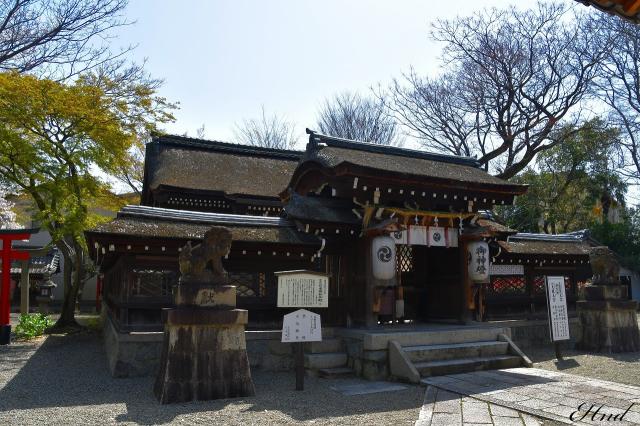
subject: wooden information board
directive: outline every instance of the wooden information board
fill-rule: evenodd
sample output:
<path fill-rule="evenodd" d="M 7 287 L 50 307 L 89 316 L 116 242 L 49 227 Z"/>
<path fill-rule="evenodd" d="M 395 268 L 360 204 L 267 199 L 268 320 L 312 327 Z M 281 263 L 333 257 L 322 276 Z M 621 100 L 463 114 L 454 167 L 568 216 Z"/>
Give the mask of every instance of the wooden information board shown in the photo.
<path fill-rule="evenodd" d="M 562 276 L 547 276 L 545 281 L 546 285 L 548 312 L 550 332 L 550 337 L 553 342 L 570 339 L 569 328 L 567 304 L 565 289 L 565 278 Z"/>
<path fill-rule="evenodd" d="M 283 321 L 282 337 L 281 342 L 302 342 L 321 341 L 322 339 L 321 328 L 321 319 L 320 315 L 314 313 L 304 309 L 300 309 L 284 316 Z"/>
<path fill-rule="evenodd" d="M 286 308 L 324 308 L 328 307 L 329 280 L 326 274 L 309 271 L 286 271 L 282 272 L 275 272 L 278 279 L 277 307 Z"/>

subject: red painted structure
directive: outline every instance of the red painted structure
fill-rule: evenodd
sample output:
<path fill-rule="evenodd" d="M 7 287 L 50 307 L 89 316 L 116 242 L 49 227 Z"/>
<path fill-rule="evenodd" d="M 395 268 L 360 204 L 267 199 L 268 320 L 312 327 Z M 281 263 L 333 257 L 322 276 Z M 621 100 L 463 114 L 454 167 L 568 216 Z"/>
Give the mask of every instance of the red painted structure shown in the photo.
<path fill-rule="evenodd" d="M 0 230 L 0 239 L 2 242 L 2 248 L 0 251 L 0 258 L 2 262 L 2 268 L 0 294 L 0 344 L 10 344 L 10 338 L 11 328 L 10 321 L 10 270 L 12 260 L 29 260 L 29 252 L 13 250 L 12 245 L 12 241 L 17 240 L 26 240 L 30 238 L 31 234 L 37 232 L 37 229 L 13 229 L 11 230 Z"/>

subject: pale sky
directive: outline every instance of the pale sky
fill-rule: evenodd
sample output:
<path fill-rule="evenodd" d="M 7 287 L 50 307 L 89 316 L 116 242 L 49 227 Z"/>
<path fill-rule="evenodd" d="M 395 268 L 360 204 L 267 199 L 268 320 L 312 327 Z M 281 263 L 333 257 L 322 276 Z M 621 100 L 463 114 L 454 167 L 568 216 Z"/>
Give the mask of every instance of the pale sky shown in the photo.
<path fill-rule="evenodd" d="M 429 25 L 436 19 L 470 14 L 484 7 L 503 7 L 517 2 L 513 0 L 471 0 L 451 2 L 439 2 L 428 0 L 257 0 L 215 1 L 193 0 L 131 0 L 127 16 L 137 23 L 119 32 L 115 45 L 138 44 L 133 56 L 135 60 L 149 59 L 146 68 L 153 76 L 166 80 L 159 94 L 180 103 L 180 110 L 176 112 L 176 122 L 164 128 L 171 133 L 195 135 L 197 129 L 204 124 L 206 138 L 234 142 L 233 126 L 243 119 L 259 117 L 262 104 L 268 114 L 275 113 L 295 123 L 301 149 L 306 141 L 304 127 L 315 128 L 317 111 L 325 98 L 346 90 L 366 92 L 372 85 L 385 84 L 412 66 L 422 74 L 436 73 L 439 65 L 440 46 L 429 39 Z"/>

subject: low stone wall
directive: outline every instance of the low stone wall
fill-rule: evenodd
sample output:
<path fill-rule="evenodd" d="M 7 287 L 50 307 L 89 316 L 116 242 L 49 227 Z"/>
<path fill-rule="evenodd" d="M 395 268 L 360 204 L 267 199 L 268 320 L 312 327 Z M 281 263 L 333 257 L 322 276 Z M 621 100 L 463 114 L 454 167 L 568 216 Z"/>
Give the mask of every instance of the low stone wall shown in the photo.
<path fill-rule="evenodd" d="M 277 331 L 249 331 L 245 332 L 247 351 L 251 368 L 266 371 L 279 371 L 292 370 L 294 363 L 292 345 L 288 343 L 281 343 L 281 333 L 278 329 Z"/>
<path fill-rule="evenodd" d="M 113 377 L 128 377 L 155 376 L 159 368 L 164 332 L 144 332 L 118 333 L 107 314 L 104 321 L 104 340 L 109 369 Z M 281 331 L 246 331 L 245 335 L 248 354 L 251 368 L 267 371 L 278 371 L 291 370 L 293 366 L 293 359 L 292 344 L 280 343 Z"/>
<path fill-rule="evenodd" d="M 107 315 L 104 321 L 104 330 L 103 334 L 109 369 L 113 377 L 135 377 L 155 375 L 159 366 L 164 332 L 147 332 L 119 333 L 115 328 L 110 318 Z"/>
<path fill-rule="evenodd" d="M 550 345 L 551 343 L 549 332 L 549 325 L 547 320 L 518 320 L 514 321 L 504 321 L 494 322 L 498 325 L 511 328 L 511 339 L 517 346 L 526 352 L 527 348 Z M 569 326 L 571 339 L 563 344 L 572 349 L 575 348 L 576 344 L 581 338 L 582 334 L 582 330 L 580 322 L 578 318 L 569 318 Z"/>
<path fill-rule="evenodd" d="M 387 380 L 389 375 L 388 349 L 378 350 L 366 350 L 363 340 L 346 337 L 342 336 L 348 356 L 348 366 L 354 370 L 355 374 L 368 380 Z"/>
<path fill-rule="evenodd" d="M 107 315 L 104 322 L 104 339 L 110 372 L 115 377 L 131 377 L 155 375 L 159 366 L 163 335 L 163 332 L 118 333 Z M 280 330 L 268 331 L 250 331 L 245 332 L 246 344 L 251 368 L 266 371 L 284 371 L 293 369 L 294 362 L 291 344 L 280 342 L 281 334 Z M 344 343 L 348 357 L 348 365 L 359 376 L 369 380 L 386 380 L 389 376 L 389 365 L 388 350 L 386 346 L 374 345 L 341 329 L 337 333 Z M 526 353 L 527 348 L 550 344 L 548 324 L 546 320 L 525 321 L 501 321 L 490 324 L 511 331 L 511 340 Z M 581 327 L 578 318 L 570 318 L 570 333 L 572 337 L 568 344 L 569 348 L 574 348 L 577 340 L 581 338 Z M 334 329 L 323 329 L 323 338 L 333 337 Z"/>

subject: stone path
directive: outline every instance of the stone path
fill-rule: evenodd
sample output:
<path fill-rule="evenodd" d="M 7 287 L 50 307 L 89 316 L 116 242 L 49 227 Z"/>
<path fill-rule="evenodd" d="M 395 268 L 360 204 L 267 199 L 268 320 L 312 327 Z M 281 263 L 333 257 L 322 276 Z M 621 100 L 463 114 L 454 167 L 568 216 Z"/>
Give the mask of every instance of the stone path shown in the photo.
<path fill-rule="evenodd" d="M 474 423 L 489 424 L 541 424 L 536 418 L 567 424 L 606 424 L 608 415 L 619 415 L 614 424 L 621 425 L 640 424 L 640 387 L 627 385 L 556 372 L 532 368 L 515 368 L 506 370 L 483 371 L 423 379 L 423 383 L 428 385 L 421 416 L 416 425 L 422 426 L 446 424 L 470 424 Z M 618 420 L 626 410 L 622 421 Z M 513 409 L 519 413 L 516 418 Z M 573 422 L 569 417 L 574 413 Z"/>
<path fill-rule="evenodd" d="M 489 403 L 444 390 L 433 386 L 429 386 L 425 395 L 425 400 L 418 419 L 414 426 L 438 426 L 461 425 L 467 426 L 478 425 L 509 425 L 527 426 L 542 425 L 541 421 L 530 415 L 512 409 Z"/>

